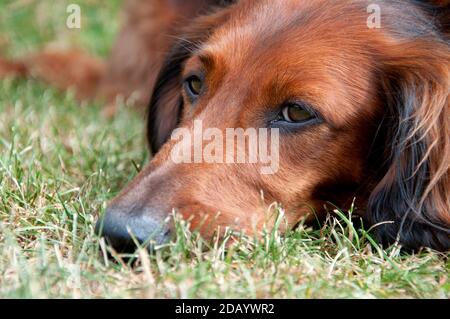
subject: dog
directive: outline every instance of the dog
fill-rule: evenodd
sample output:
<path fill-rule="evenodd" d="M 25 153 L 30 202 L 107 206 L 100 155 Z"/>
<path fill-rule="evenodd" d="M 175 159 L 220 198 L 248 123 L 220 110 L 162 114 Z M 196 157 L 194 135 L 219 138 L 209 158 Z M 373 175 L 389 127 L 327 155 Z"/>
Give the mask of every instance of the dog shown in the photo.
<path fill-rule="evenodd" d="M 170 241 L 174 225 L 166 220 L 174 209 L 208 240 L 221 229 L 234 229 L 246 233 L 258 233 L 265 227 L 274 225 L 273 218 L 267 213 L 273 203 L 281 203 L 286 221 L 283 230 L 293 229 L 302 220 L 309 222 L 325 216 L 330 203 L 345 208 L 356 199 L 358 213 L 371 228 L 378 241 L 384 246 L 398 242 L 404 249 L 416 250 L 424 246 L 441 251 L 450 250 L 450 78 L 449 1 L 345 0 L 316 0 L 154 1 L 128 1 L 129 17 L 106 66 L 88 60 L 93 84 L 87 88 L 108 96 L 138 92 L 138 105 L 149 99 L 147 133 L 153 159 L 111 203 L 97 225 L 97 231 L 118 251 L 129 250 L 134 239 L 144 244 L 150 237 L 157 245 Z M 195 135 L 195 124 L 223 132 L 230 128 L 278 130 L 279 134 L 279 169 L 273 174 L 261 174 L 261 163 L 245 164 L 204 163 L 174 163 L 173 152 L 179 142 L 172 137 L 180 129 Z M 380 11 L 380 26 L 369 26 L 370 4 Z M 19 74 L 28 74 L 31 62 L 14 66 Z M 163 8 L 161 16 L 149 15 L 145 8 L 154 13 Z M 82 92 L 81 97 L 93 94 Z"/>

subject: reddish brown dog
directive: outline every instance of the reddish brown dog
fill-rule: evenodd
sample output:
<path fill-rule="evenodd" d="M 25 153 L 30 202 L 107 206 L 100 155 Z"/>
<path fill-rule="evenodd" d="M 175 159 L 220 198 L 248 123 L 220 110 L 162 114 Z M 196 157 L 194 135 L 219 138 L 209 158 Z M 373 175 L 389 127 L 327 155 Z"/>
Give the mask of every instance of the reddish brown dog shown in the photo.
<path fill-rule="evenodd" d="M 143 102 L 150 88 L 154 87 L 149 110 L 148 135 L 155 158 L 111 204 L 102 220 L 102 234 L 118 249 L 126 248 L 131 240 L 130 232 L 142 242 L 151 237 L 159 243 L 169 240 L 172 226 L 165 221 L 174 208 L 208 239 L 220 227 L 228 227 L 249 233 L 260 231 L 265 224 L 271 224 L 266 211 L 273 202 L 281 203 L 286 212 L 287 228 L 292 228 L 303 218 L 309 219 L 325 215 L 324 204 L 329 202 L 346 208 L 356 196 L 360 214 L 372 226 L 379 241 L 386 245 L 398 240 L 404 247 L 415 249 L 425 246 L 440 250 L 450 250 L 450 77 L 449 10 L 447 1 L 373 1 L 381 13 L 381 27 L 368 27 L 368 1 L 328 0 L 193 1 L 188 5 L 168 1 L 148 1 L 148 8 L 171 8 L 170 12 L 184 13 L 161 16 L 163 32 L 176 32 L 177 38 L 167 55 L 155 54 L 169 48 L 168 36 L 153 43 L 154 29 L 136 27 L 133 23 L 145 24 L 149 18 L 136 2 L 130 1 L 130 8 L 138 8 L 120 36 L 108 70 L 99 82 L 102 89 L 128 94 L 136 90 Z M 192 131 L 194 120 L 201 120 L 204 127 L 213 127 L 224 131 L 228 128 L 278 128 L 280 132 L 280 163 L 278 173 L 271 175 L 261 175 L 258 165 L 228 164 L 175 164 L 170 157 L 175 142 L 169 139 L 173 129 L 182 127 Z M 133 57 L 128 64 L 117 67 L 123 56 Z M 172 28 L 174 21 L 184 21 L 182 29 Z M 149 51 L 141 60 L 136 54 Z"/>

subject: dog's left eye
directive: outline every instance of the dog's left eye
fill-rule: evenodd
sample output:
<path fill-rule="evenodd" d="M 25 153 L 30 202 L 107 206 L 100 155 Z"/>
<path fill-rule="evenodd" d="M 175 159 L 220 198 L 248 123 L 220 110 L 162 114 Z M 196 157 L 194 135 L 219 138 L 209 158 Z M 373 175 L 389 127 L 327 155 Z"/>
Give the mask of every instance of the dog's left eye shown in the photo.
<path fill-rule="evenodd" d="M 298 123 L 307 122 L 311 120 L 316 118 L 316 115 L 314 113 L 303 106 L 298 104 L 291 103 L 289 104 L 284 106 L 280 115 L 281 119 L 287 122 L 292 123 Z"/>

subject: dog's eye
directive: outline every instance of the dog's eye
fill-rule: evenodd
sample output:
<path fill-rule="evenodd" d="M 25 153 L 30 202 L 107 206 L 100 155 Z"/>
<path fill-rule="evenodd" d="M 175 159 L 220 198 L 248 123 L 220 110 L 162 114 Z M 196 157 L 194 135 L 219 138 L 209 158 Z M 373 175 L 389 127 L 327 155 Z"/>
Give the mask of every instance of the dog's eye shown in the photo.
<path fill-rule="evenodd" d="M 203 88 L 203 83 L 201 79 L 197 76 L 196 77 L 195 75 L 190 77 L 185 81 L 187 90 L 190 95 L 194 97 L 197 97 L 201 92 Z"/>
<path fill-rule="evenodd" d="M 283 120 L 287 122 L 294 123 L 306 122 L 311 120 L 315 118 L 316 116 L 315 114 L 306 108 L 300 105 L 296 104 L 289 104 L 283 107 L 282 111 L 281 116 Z"/>

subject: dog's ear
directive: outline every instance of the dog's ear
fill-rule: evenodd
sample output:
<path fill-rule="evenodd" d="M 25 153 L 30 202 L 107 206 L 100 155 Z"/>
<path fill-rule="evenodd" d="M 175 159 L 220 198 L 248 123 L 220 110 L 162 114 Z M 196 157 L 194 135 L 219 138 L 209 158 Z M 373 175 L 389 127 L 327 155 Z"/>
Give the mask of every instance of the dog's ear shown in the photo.
<path fill-rule="evenodd" d="M 181 75 L 184 62 L 192 55 L 211 34 L 215 28 L 223 23 L 227 19 L 229 11 L 225 7 L 234 3 L 234 1 L 215 0 L 211 2 L 211 13 L 207 15 L 199 17 L 189 26 L 184 31 L 182 29 L 180 38 L 173 46 L 165 61 L 157 78 L 148 110 L 147 131 L 147 138 L 152 152 L 154 155 L 169 138 L 172 132 L 178 125 L 181 119 L 183 108 L 183 102 L 181 93 L 182 85 Z"/>
<path fill-rule="evenodd" d="M 147 137 L 152 153 L 155 154 L 159 149 L 168 139 L 171 133 L 177 126 L 181 118 L 183 106 L 183 102 L 181 94 L 181 74 L 183 61 L 187 59 L 191 54 L 191 50 L 188 46 L 190 42 L 186 42 L 186 46 L 179 42 L 174 45 L 174 46 L 165 61 L 157 79 L 148 109 L 147 130 Z"/>
<path fill-rule="evenodd" d="M 381 178 L 371 195 L 368 204 L 367 219 L 375 226 L 375 234 L 382 243 L 388 245 L 398 240 L 405 249 L 415 249 L 423 246 L 445 251 L 450 249 L 450 62 L 450 47 L 446 41 L 429 41 L 423 40 L 421 44 L 408 43 L 408 47 L 396 48 L 395 57 L 386 63 L 386 70 L 382 85 L 387 113 L 386 121 L 383 127 L 385 131 L 385 166 Z"/>
<path fill-rule="evenodd" d="M 428 5 L 428 8 L 430 11 L 431 16 L 434 22 L 436 22 L 436 26 L 440 31 L 445 36 L 448 42 L 450 35 L 450 0 L 422 0 L 425 5 Z"/>

